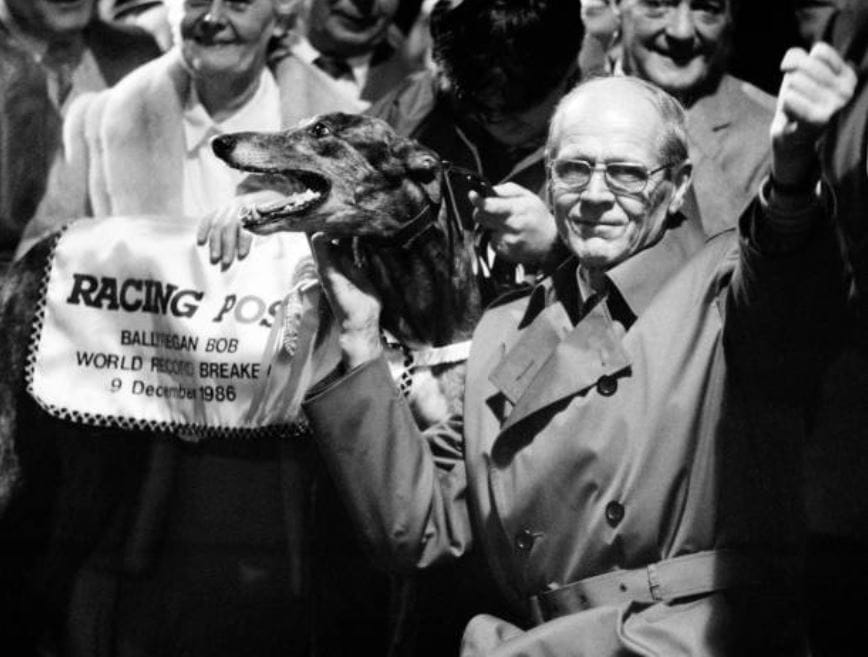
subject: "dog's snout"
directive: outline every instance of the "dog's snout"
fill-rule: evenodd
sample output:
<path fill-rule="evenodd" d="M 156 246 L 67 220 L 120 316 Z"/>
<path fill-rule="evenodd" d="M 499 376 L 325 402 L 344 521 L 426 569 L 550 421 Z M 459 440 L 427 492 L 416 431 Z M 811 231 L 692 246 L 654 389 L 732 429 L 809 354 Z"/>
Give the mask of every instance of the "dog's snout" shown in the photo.
<path fill-rule="evenodd" d="M 225 160 L 231 153 L 235 145 L 235 136 L 230 134 L 228 135 L 222 135 L 217 137 L 212 140 L 211 145 L 212 149 L 216 156 Z"/>

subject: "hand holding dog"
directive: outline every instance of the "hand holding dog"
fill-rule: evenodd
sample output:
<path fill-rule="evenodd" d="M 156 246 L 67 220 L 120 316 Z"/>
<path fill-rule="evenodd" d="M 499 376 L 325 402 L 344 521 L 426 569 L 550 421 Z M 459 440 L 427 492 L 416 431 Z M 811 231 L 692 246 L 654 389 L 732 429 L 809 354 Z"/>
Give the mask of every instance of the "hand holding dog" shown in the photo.
<path fill-rule="evenodd" d="M 254 236 L 243 228 L 241 218 L 243 210 L 251 206 L 281 199 L 281 194 L 268 190 L 262 190 L 238 196 L 229 204 L 201 218 L 197 231 L 197 242 L 199 246 L 209 245 L 210 260 L 212 264 L 220 263 L 223 270 L 228 269 L 236 259 L 242 260 L 249 254 Z"/>
<path fill-rule="evenodd" d="M 369 280 L 353 263 L 351 253 L 333 244 L 324 233 L 317 233 L 311 239 L 312 249 L 324 290 L 339 328 L 339 340 L 344 364 L 351 369 L 378 357 L 382 351 L 379 321 L 382 306 Z"/>
<path fill-rule="evenodd" d="M 498 196 L 484 197 L 473 191 L 469 192 L 469 199 L 474 206 L 474 220 L 491 233 L 491 246 L 499 256 L 512 263 L 530 265 L 538 265 L 546 259 L 558 237 L 555 222 L 544 202 L 537 194 L 513 182 L 508 182 L 495 187 Z"/>
<path fill-rule="evenodd" d="M 778 190 L 804 188 L 805 194 L 811 193 L 817 172 L 815 144 L 835 114 L 848 103 L 854 94 L 857 81 L 857 74 L 830 45 L 818 41 L 809 52 L 799 48 L 791 48 L 784 56 L 781 65 L 784 76 L 779 93 L 776 111 L 770 130 L 772 145 L 772 178 L 778 185 Z"/>

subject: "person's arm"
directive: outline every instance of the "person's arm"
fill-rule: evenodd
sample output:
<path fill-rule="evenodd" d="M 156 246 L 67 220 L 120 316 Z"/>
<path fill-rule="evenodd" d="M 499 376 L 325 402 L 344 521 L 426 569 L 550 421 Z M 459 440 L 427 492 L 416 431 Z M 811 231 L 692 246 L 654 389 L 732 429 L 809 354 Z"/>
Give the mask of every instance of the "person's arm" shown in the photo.
<path fill-rule="evenodd" d="M 453 416 L 421 433 L 405 399 L 396 387 L 381 352 L 379 327 L 380 301 L 346 254 L 335 248 L 320 234 L 312 242 L 322 282 L 337 324 L 342 358 L 340 378 L 310 396 L 304 407 L 326 465 L 370 553 L 381 566 L 394 570 L 407 570 L 453 559 L 466 552 L 471 542 L 470 522 L 465 497 L 466 489 L 461 418 Z"/>
<path fill-rule="evenodd" d="M 748 372 L 745 379 L 757 384 L 764 394 L 785 395 L 804 394 L 832 339 L 844 303 L 843 268 L 831 218 L 833 203 L 820 184 L 820 170 L 816 151 L 817 141 L 834 116 L 852 97 L 856 82 L 855 73 L 829 45 L 818 42 L 809 53 L 797 48 L 788 52 L 782 63 L 784 76 L 770 133 L 772 142 L 771 177 L 762 185 L 758 199 L 740 221 L 742 237 L 738 263 L 729 284 L 725 306 L 725 342 L 731 363 L 738 362 Z"/>

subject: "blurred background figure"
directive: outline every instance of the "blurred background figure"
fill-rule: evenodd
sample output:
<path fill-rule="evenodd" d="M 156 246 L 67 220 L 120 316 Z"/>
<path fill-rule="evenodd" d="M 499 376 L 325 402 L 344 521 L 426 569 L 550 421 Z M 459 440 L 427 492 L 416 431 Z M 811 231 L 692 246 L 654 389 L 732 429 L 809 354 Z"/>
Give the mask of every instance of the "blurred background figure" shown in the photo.
<path fill-rule="evenodd" d="M 413 70 L 401 51 L 404 35 L 394 22 L 400 4 L 398 0 L 300 0 L 294 28 L 284 43 L 284 47 L 273 54 L 275 73 L 283 82 L 281 86 L 287 94 L 284 100 L 284 123 L 291 125 L 304 118 L 328 111 L 360 112 L 389 91 Z"/>
<path fill-rule="evenodd" d="M 430 29 L 430 17 L 437 0 L 424 0 L 421 4 L 415 17 L 408 27 L 406 39 L 402 48 L 404 55 L 410 67 L 416 70 L 430 69 L 434 67 Z M 407 3 L 402 3 L 403 8 Z"/>
<path fill-rule="evenodd" d="M 613 8 L 611 0 L 581 0 L 582 10 L 582 19 L 585 30 L 585 36 L 579 58 L 579 65 L 585 77 L 596 74 L 605 74 L 609 72 L 614 63 L 619 57 L 619 34 L 618 21 Z"/>
<path fill-rule="evenodd" d="M 711 236 L 732 226 L 753 197 L 771 162 L 767 134 L 774 111 L 775 99 L 751 84 L 727 73 L 734 26 L 733 0 L 613 0 L 621 35 L 621 57 L 615 70 L 650 81 L 678 98 L 686 108 L 691 160 L 694 166 L 693 192 L 685 206 L 685 214 L 692 219 L 699 219 L 707 235 Z"/>
<path fill-rule="evenodd" d="M 105 15 L 108 19 L 122 24 L 138 26 L 153 36 L 163 52 L 167 50 L 172 46 L 172 37 L 165 4 L 162 0 L 107 0 L 106 4 Z"/>
<path fill-rule="evenodd" d="M 72 102 L 81 94 L 109 87 L 133 69 L 158 55 L 160 50 L 149 36 L 137 29 L 111 25 L 97 17 L 95 0 L 0 0 L 0 40 L 5 54 L 15 50 L 27 56 L 4 55 L 4 75 L 0 82 L 0 144 L 0 270 L 4 270 L 16 248 L 24 225 L 35 213 L 53 163 L 60 158 L 60 124 Z"/>
<path fill-rule="evenodd" d="M 582 76 L 577 61 L 584 34 L 579 0 L 531 0 L 490 2 L 441 0 L 435 4 L 430 17 L 434 69 L 414 74 L 368 112 L 389 122 L 400 134 L 410 136 L 438 152 L 444 159 L 478 173 L 495 184 L 495 193 L 486 198 L 476 193 L 468 200 L 469 184 L 456 180 L 456 199 L 462 216 L 474 218 L 492 233 L 490 243 L 496 257 L 490 260 L 490 274 L 484 282 L 486 296 L 490 299 L 523 283 L 524 277 L 510 263 L 520 263 L 533 274 L 559 259 L 555 226 L 542 198 L 545 175 L 542 154 L 550 114 L 564 93 Z"/>

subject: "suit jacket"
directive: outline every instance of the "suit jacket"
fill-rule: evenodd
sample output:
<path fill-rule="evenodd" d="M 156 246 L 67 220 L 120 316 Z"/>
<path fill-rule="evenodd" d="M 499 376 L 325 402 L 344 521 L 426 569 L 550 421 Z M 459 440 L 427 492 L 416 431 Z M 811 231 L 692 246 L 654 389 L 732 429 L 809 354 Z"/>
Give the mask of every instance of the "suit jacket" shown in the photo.
<path fill-rule="evenodd" d="M 359 113 L 396 87 L 413 69 L 390 45 L 384 43 L 373 53 L 366 81 L 359 100 L 347 97 L 330 76 L 318 67 L 302 60 L 287 49 L 278 53 L 272 58 L 274 73 L 279 82 L 286 127 L 294 126 L 299 121 L 322 113 L 338 111 L 350 113 Z"/>
<path fill-rule="evenodd" d="M 710 237 L 732 226 L 756 194 L 761 180 L 768 172 L 770 161 L 770 143 L 768 134 L 775 107 L 775 99 L 751 84 L 725 74 L 714 92 L 699 99 L 687 111 L 687 128 L 691 157 L 694 167 L 693 188 L 703 226 Z"/>
<path fill-rule="evenodd" d="M 51 167 L 61 141 L 61 118 L 57 109 L 47 97 L 45 75 L 29 54 L 22 52 L 15 56 L 11 51 L 17 47 L 0 24 L 0 40 L 4 52 L 3 61 L 4 74 L 0 84 L 0 139 L 5 145 L 0 150 L 0 249 L 11 256 L 27 222 L 34 214 L 45 189 Z M 142 30 L 95 21 L 84 30 L 85 47 L 91 52 L 106 86 L 111 86 L 136 67 L 158 56 L 160 51 L 153 39 Z"/>
<path fill-rule="evenodd" d="M 661 242 L 611 270 L 607 299 L 580 309 L 572 263 L 528 296 L 488 310 L 475 331 L 467 376 L 464 413 L 421 437 L 382 360 L 363 365 L 310 400 L 306 406 L 319 446 L 371 551 L 390 567 L 425 567 L 451 560 L 474 548 L 480 551 L 525 629 L 531 625 L 529 596 L 585 578 L 702 550 L 733 548 L 763 555 L 781 565 L 799 553 L 802 532 L 799 482 L 801 419 L 794 411 L 807 391 L 819 353 L 803 308 L 812 308 L 814 320 L 839 301 L 839 270 L 832 231 L 825 225 L 795 252 L 765 258 L 750 238 L 761 223 L 755 211 L 746 220 L 741 245 L 731 233 L 719 236 L 691 260 L 699 232 L 687 222 L 669 232 Z M 709 655 L 793 654 L 801 636 L 796 612 L 784 602 L 799 584 L 782 573 L 778 584 L 773 568 L 763 572 L 765 589 L 781 595 L 777 603 L 721 591 L 657 604 L 599 606 L 547 622 L 524 633 L 482 617 L 465 632 L 467 654 Z"/>

